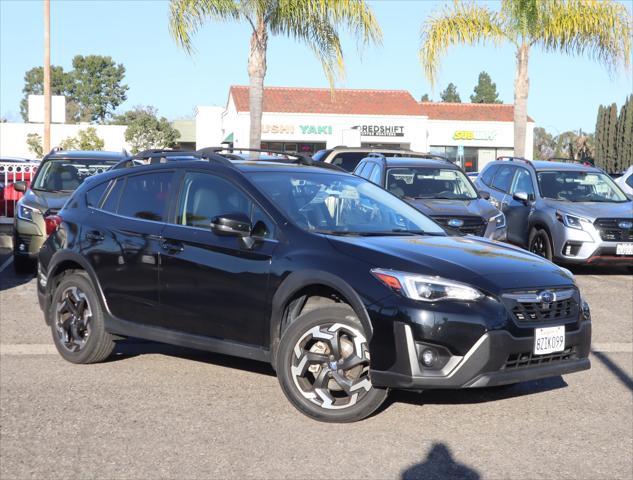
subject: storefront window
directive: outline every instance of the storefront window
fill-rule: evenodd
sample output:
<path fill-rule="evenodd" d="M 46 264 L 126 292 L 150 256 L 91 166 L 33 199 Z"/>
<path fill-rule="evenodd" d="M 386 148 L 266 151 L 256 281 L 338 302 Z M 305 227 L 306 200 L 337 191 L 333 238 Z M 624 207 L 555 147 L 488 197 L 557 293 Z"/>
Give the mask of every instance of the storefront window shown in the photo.
<path fill-rule="evenodd" d="M 322 142 L 308 143 L 286 142 L 265 142 L 261 142 L 261 149 L 265 150 L 269 149 L 272 151 L 281 151 L 294 153 L 296 152 L 310 155 L 319 150 L 326 148 L 326 143 Z"/>

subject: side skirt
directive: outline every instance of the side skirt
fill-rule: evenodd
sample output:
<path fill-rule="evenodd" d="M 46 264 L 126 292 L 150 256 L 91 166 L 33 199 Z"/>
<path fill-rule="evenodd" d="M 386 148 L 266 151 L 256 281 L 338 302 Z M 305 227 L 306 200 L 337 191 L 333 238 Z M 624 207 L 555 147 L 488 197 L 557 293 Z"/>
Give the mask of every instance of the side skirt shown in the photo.
<path fill-rule="evenodd" d="M 136 337 L 157 342 L 169 344 L 250 359 L 270 363 L 270 351 L 264 348 L 211 337 L 199 336 L 159 327 L 141 325 L 105 314 L 105 327 L 108 332 L 117 335 Z"/>

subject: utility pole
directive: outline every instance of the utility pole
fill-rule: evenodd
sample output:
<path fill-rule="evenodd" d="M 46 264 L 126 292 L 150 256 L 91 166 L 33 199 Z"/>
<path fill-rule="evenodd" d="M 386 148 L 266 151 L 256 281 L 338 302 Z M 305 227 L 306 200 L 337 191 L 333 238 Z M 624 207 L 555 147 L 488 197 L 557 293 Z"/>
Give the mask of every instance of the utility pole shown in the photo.
<path fill-rule="evenodd" d="M 47 154 L 51 148 L 51 89 L 50 66 L 50 0 L 44 0 L 44 63 L 43 67 L 44 113 L 44 126 L 43 149 L 44 154 Z"/>

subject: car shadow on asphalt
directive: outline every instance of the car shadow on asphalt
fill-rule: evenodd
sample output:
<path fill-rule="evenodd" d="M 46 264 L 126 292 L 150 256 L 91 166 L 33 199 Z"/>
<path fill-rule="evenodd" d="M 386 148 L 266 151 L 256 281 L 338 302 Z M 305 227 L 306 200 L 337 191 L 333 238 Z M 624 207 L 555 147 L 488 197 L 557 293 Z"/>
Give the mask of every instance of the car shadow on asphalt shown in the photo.
<path fill-rule="evenodd" d="M 602 265 L 567 265 L 566 267 L 575 275 L 594 275 L 615 276 L 630 275 L 633 273 L 626 267 Z"/>
<path fill-rule="evenodd" d="M 483 403 L 545 392 L 566 387 L 568 385 L 560 375 L 548 378 L 518 383 L 511 385 L 492 387 L 461 389 L 437 389 L 420 392 L 401 390 L 392 391 L 381 410 L 388 408 L 395 403 L 405 403 L 419 405 L 439 404 L 443 405 L 452 404 L 472 404 Z"/>
<path fill-rule="evenodd" d="M 9 265 L 4 271 L 0 272 L 0 291 L 7 290 L 28 283 L 35 277 L 35 273 L 31 274 L 16 274 L 13 269 L 12 265 Z"/>
<path fill-rule="evenodd" d="M 248 371 L 255 373 L 264 374 L 271 376 L 276 376 L 272 366 L 268 363 L 237 357 L 198 350 L 166 344 L 159 343 L 133 338 L 127 338 L 125 339 L 117 340 L 115 350 L 105 362 L 113 362 L 141 355 L 157 354 L 211 364 L 223 367 Z"/>
<path fill-rule="evenodd" d="M 401 473 L 401 480 L 443 480 L 447 479 L 452 480 L 477 480 L 481 478 L 480 474 L 476 470 L 458 462 L 454 458 L 448 446 L 441 442 L 439 443 L 434 443 L 426 458 L 423 462 L 412 465 Z"/>

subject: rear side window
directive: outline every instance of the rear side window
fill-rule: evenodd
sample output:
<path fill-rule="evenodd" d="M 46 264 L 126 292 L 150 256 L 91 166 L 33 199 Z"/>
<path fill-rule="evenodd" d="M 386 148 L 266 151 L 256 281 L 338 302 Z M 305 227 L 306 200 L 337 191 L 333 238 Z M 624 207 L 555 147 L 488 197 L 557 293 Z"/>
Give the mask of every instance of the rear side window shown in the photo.
<path fill-rule="evenodd" d="M 134 218 L 155 221 L 165 221 L 169 196 L 172 186 L 172 172 L 156 172 L 146 174 L 129 176 L 119 201 L 118 214 Z"/>
<path fill-rule="evenodd" d="M 492 187 L 506 193 L 509 191 L 515 171 L 515 167 L 504 165 L 500 166 L 494 178 L 492 183 Z"/>
<path fill-rule="evenodd" d="M 498 167 L 497 165 L 492 165 L 484 171 L 480 176 L 480 180 L 487 186 L 491 186 L 492 179 Z"/>
<path fill-rule="evenodd" d="M 343 152 L 336 155 L 333 159 L 331 163 L 342 168 L 347 171 L 352 172 L 361 160 L 368 155 L 364 152 Z"/>
<path fill-rule="evenodd" d="M 629 186 L 633 188 L 633 174 L 631 174 L 625 181 L 625 183 Z"/>
<path fill-rule="evenodd" d="M 90 189 L 86 194 L 86 198 L 87 206 L 94 208 L 99 208 L 102 198 L 110 182 L 104 182 Z"/>
<path fill-rule="evenodd" d="M 370 175 L 368 179 L 372 182 L 378 185 L 380 185 L 381 181 L 381 170 L 380 166 L 376 165 L 375 165 L 373 170 Z"/>
<path fill-rule="evenodd" d="M 106 196 L 102 203 L 101 209 L 111 213 L 116 213 L 118 206 L 118 202 L 125 183 L 125 177 L 123 177 L 115 180 L 114 182 L 105 194 Z"/>

